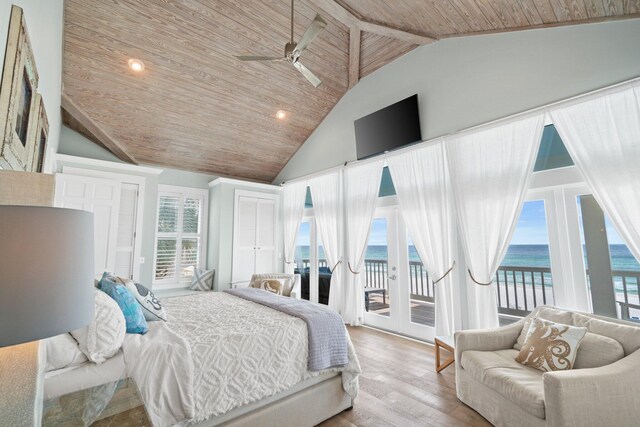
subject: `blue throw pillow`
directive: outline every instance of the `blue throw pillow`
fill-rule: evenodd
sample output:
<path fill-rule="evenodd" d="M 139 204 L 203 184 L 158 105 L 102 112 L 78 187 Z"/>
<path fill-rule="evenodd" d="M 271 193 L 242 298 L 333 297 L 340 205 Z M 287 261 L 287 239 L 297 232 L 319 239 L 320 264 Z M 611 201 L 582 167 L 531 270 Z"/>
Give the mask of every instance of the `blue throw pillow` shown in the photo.
<path fill-rule="evenodd" d="M 97 287 L 107 294 L 116 301 L 123 313 L 126 321 L 126 333 L 145 334 L 148 330 L 148 326 L 141 307 L 131 292 L 123 285 L 112 282 L 103 276 Z"/>

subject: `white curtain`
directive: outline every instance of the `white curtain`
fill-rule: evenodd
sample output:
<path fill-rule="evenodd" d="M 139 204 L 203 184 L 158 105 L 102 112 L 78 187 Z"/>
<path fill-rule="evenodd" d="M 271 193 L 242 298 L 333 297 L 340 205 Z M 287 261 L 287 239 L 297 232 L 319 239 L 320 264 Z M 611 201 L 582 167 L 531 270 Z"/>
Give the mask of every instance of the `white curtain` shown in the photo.
<path fill-rule="evenodd" d="M 640 260 L 640 86 L 608 94 L 598 98 L 550 111 L 555 126 L 569 153 L 590 187 L 597 201 L 609 217 L 635 257 Z"/>
<path fill-rule="evenodd" d="M 293 274 L 295 266 L 294 263 L 295 256 L 296 240 L 304 209 L 307 187 L 307 181 L 296 182 L 284 184 L 283 189 L 283 224 L 285 267 L 285 273 Z"/>
<path fill-rule="evenodd" d="M 498 317 L 495 288 L 492 283 L 498 267 L 506 252 L 514 229 L 521 211 L 538 149 L 543 125 L 543 115 L 538 115 L 483 130 L 466 133 L 448 138 L 445 144 L 458 219 L 458 224 L 464 249 L 467 268 L 467 292 L 469 323 L 472 328 L 489 328 L 498 326 Z"/>
<path fill-rule="evenodd" d="M 435 285 L 435 335 L 453 335 L 454 331 L 453 283 L 454 245 L 454 236 L 453 229 L 455 221 L 450 191 L 450 185 L 442 141 L 435 144 L 410 152 L 388 158 L 387 161 L 399 202 L 401 214 L 405 222 L 414 245 L 429 275 L 430 281 L 438 281 Z"/>
<path fill-rule="evenodd" d="M 340 313 L 343 311 L 343 297 L 341 268 L 338 267 L 342 257 L 342 192 L 341 171 L 336 171 L 309 180 L 318 235 L 323 246 L 328 265 L 332 270 L 330 285 L 329 306 Z"/>
<path fill-rule="evenodd" d="M 346 168 L 344 172 L 345 180 L 346 225 L 347 265 L 345 270 L 346 278 L 344 321 L 353 325 L 361 325 L 364 320 L 364 283 L 366 274 L 363 270 L 367 244 L 372 221 L 374 215 L 380 184 L 383 165 L 383 160 L 373 162 Z"/>

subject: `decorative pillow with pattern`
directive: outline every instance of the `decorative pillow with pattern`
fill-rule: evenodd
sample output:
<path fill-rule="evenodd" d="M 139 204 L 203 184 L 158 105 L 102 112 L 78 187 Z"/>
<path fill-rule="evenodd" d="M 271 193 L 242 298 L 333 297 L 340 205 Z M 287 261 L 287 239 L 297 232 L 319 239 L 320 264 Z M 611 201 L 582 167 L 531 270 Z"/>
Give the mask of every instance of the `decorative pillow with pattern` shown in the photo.
<path fill-rule="evenodd" d="M 214 278 L 215 270 L 202 270 L 196 267 L 195 267 L 192 281 L 189 287 L 190 290 L 203 291 L 209 291 L 213 289 L 213 282 Z"/>
<path fill-rule="evenodd" d="M 539 318 L 533 318 L 523 346 L 515 360 L 520 363 L 545 372 L 563 370 L 569 370 L 573 368 L 579 346 L 587 331 L 587 328 L 566 325 L 549 321 Z"/>
<path fill-rule="evenodd" d="M 86 355 L 88 359 L 98 364 L 102 363 L 117 353 L 121 347 L 125 337 L 126 331 L 126 321 L 122 312 L 116 302 L 106 294 L 100 290 L 96 289 L 94 296 L 94 316 L 90 324 L 83 328 L 70 332 L 74 339 L 78 342 L 79 349 Z"/>
<path fill-rule="evenodd" d="M 146 334 L 148 330 L 148 326 L 142 308 L 133 295 L 124 285 L 110 281 L 105 276 L 99 283 L 100 290 L 104 292 L 112 298 L 119 306 L 126 320 L 126 332 L 136 334 Z"/>
<path fill-rule="evenodd" d="M 141 306 L 144 316 L 147 321 L 155 321 L 162 320 L 166 322 L 167 318 L 165 310 L 161 303 L 149 289 L 144 286 L 129 279 L 118 277 L 117 279 L 119 283 L 121 283 L 132 293 L 136 300 Z"/>
<path fill-rule="evenodd" d="M 260 285 L 260 289 L 280 295 L 282 295 L 284 286 L 284 280 L 280 279 L 263 279 Z"/>

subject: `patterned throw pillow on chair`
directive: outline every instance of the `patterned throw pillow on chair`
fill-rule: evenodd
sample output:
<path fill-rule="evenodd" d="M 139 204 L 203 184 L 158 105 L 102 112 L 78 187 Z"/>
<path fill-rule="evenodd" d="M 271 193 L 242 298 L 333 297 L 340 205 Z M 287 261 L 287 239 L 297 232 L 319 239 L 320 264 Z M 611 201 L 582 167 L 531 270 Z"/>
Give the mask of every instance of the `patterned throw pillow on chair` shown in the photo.
<path fill-rule="evenodd" d="M 195 267 L 192 281 L 189 287 L 190 290 L 203 291 L 209 291 L 213 289 L 213 282 L 215 270 L 202 270 L 196 267 Z"/>
<path fill-rule="evenodd" d="M 520 363 L 545 372 L 563 370 L 569 370 L 573 368 L 579 346 L 587 331 L 586 328 L 566 325 L 549 321 L 539 318 L 534 318 L 531 323 L 523 346 L 515 360 Z"/>
<path fill-rule="evenodd" d="M 260 289 L 266 290 L 266 291 L 274 293 L 278 295 L 282 295 L 283 293 L 284 281 L 280 279 L 263 279 L 260 284 Z"/>

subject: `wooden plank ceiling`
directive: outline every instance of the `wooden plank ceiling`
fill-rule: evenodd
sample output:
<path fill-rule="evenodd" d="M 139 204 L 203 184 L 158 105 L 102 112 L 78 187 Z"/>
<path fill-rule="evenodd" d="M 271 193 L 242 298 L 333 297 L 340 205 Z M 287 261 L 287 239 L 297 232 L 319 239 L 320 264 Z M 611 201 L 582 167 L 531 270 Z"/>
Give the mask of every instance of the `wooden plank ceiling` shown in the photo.
<path fill-rule="evenodd" d="M 298 0 L 295 12 L 295 39 L 299 39 L 317 12 L 329 23 L 300 60 L 324 82 L 316 90 L 289 63 L 239 62 L 232 55 L 280 55 L 289 37 L 290 0 L 190 0 L 168 1 L 146 0 L 65 0 L 65 16 L 63 104 L 65 123 L 128 162 L 149 164 L 266 182 L 270 182 L 349 88 L 366 75 L 416 47 L 446 37 L 634 17 L 640 13 L 640 0 L 393 0 Z M 130 57 L 144 60 L 145 70 L 137 75 L 126 66 Z M 277 110 L 288 112 L 284 121 L 274 118 Z"/>

